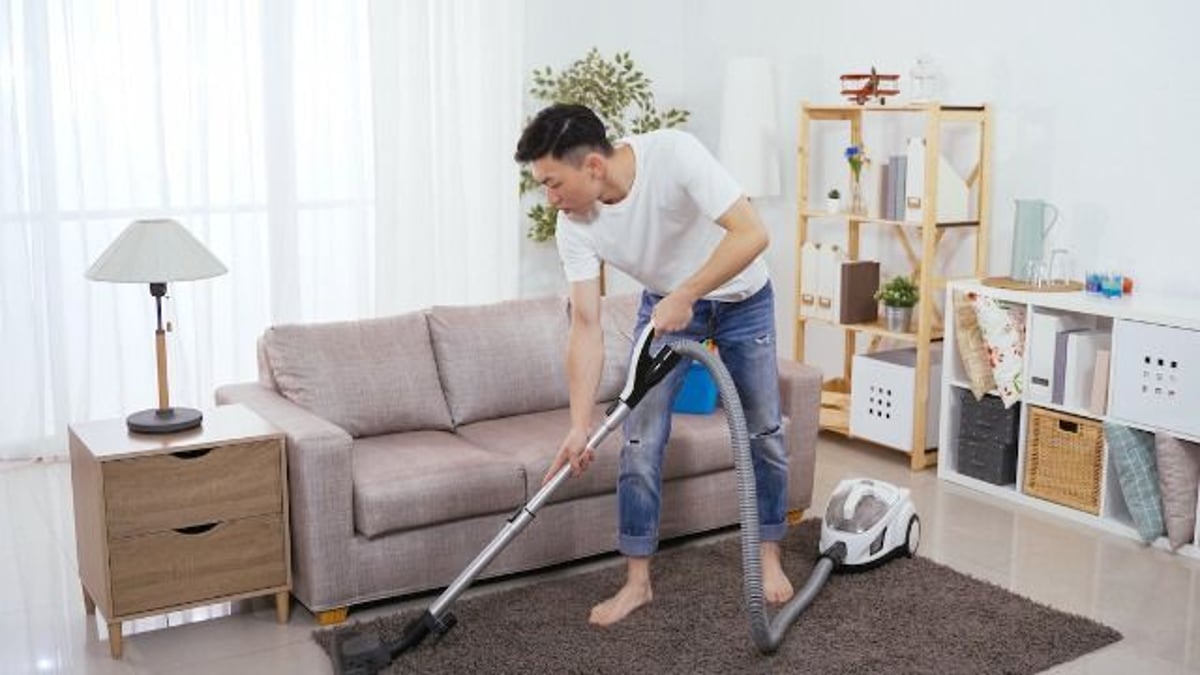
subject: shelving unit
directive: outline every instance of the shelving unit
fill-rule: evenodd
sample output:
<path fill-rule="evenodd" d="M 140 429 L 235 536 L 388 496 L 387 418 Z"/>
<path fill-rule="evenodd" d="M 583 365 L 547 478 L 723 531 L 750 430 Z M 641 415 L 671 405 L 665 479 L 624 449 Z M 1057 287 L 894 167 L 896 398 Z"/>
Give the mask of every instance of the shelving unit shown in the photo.
<path fill-rule="evenodd" d="M 1018 401 L 1020 421 L 1017 443 L 1017 471 L 1015 484 L 995 485 L 960 473 L 956 465 L 960 410 L 956 390 L 970 390 L 959 355 L 952 321 L 947 327 L 943 352 L 942 407 L 939 422 L 939 479 L 957 484 L 1046 513 L 1133 539 L 1139 538 L 1124 500 L 1106 447 L 1102 456 L 1099 515 L 1095 515 L 1050 502 L 1025 492 L 1023 480 L 1027 455 L 1029 407 L 1037 407 L 1102 422 L 1109 421 L 1152 432 L 1161 431 L 1185 440 L 1200 442 L 1200 434 L 1194 430 L 1195 414 L 1190 405 L 1194 391 L 1189 383 L 1180 385 L 1179 408 L 1193 411 L 1179 416 L 1179 424 L 1168 428 L 1113 411 L 1115 388 L 1130 386 L 1117 378 L 1118 364 L 1139 358 L 1148 347 L 1135 341 L 1119 339 L 1118 329 L 1121 322 L 1186 331 L 1180 334 L 1200 346 L 1200 300 L 1140 293 L 1121 299 L 1106 299 L 1082 293 L 1041 293 L 993 288 L 974 281 L 956 281 L 946 287 L 946 297 L 949 304 L 955 292 L 972 292 L 991 297 L 1001 302 L 1025 307 L 1027 344 L 1031 338 L 1034 313 L 1071 313 L 1096 317 L 1103 326 L 1111 323 L 1113 330 L 1107 408 L 1100 413 L 1048 402 Z M 1180 548 L 1176 553 L 1200 560 L 1200 532 L 1195 532 L 1193 543 Z M 1180 376 L 1188 378 L 1198 371 L 1189 363 L 1185 363 Z M 1157 548 L 1169 550 L 1167 539 L 1161 536 L 1153 545 Z M 1027 348 L 1023 372 L 1029 373 L 1029 352 Z M 1188 359 L 1200 352 L 1200 348 L 1186 351 Z"/>
<path fill-rule="evenodd" d="M 932 343 L 942 339 L 941 321 L 932 300 L 950 280 L 935 276 L 932 262 L 926 266 L 922 261 L 933 261 L 945 233 L 952 228 L 969 228 L 975 231 L 974 277 L 986 276 L 990 204 L 990 164 L 992 125 L 990 106 L 953 106 L 936 103 L 900 105 L 814 105 L 803 103 L 799 121 L 798 171 L 797 268 L 794 314 L 796 325 L 794 359 L 804 362 L 807 323 L 828 325 L 844 331 L 842 376 L 826 382 L 822 396 L 822 408 L 847 408 L 853 382 L 852 366 L 859 333 L 871 336 L 870 352 L 884 339 L 915 345 L 917 354 L 913 398 L 915 402 L 911 449 L 897 448 L 911 453 L 911 467 L 916 471 L 937 463 L 937 452 L 925 450 L 927 404 Z M 814 121 L 849 124 L 851 144 L 862 145 L 865 119 L 873 115 L 888 115 L 898 113 L 923 115 L 925 146 L 923 217 L 919 222 L 888 220 L 863 214 L 833 213 L 811 208 L 810 193 L 811 128 Z M 840 324 L 802 315 L 799 290 L 802 276 L 801 248 L 809 237 L 809 221 L 815 218 L 840 220 L 847 228 L 847 257 L 858 261 L 862 225 L 890 228 L 904 250 L 923 301 L 917 305 L 915 332 L 901 333 L 887 330 L 880 323 Z M 977 161 L 967 180 L 968 188 L 976 191 L 974 220 L 938 223 L 938 176 L 942 132 L 947 124 L 979 124 L 979 143 Z M 849 436 L 848 415 L 822 418 L 821 428 Z M 917 235 L 916 243 L 910 239 L 910 233 Z"/>

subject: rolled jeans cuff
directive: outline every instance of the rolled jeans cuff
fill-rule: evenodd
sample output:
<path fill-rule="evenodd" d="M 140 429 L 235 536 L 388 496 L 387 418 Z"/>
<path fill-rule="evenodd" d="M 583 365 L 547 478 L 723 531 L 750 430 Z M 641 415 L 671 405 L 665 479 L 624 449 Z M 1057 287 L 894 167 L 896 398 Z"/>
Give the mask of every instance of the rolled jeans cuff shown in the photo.
<path fill-rule="evenodd" d="M 629 557 L 647 557 L 654 554 L 657 550 L 658 546 L 658 537 L 654 535 L 639 536 L 619 534 L 619 550 L 622 555 Z"/>
<path fill-rule="evenodd" d="M 769 542 L 777 542 L 783 539 L 787 530 L 787 525 L 785 521 L 777 524 L 760 524 L 759 531 L 760 537 L 760 541 Z"/>

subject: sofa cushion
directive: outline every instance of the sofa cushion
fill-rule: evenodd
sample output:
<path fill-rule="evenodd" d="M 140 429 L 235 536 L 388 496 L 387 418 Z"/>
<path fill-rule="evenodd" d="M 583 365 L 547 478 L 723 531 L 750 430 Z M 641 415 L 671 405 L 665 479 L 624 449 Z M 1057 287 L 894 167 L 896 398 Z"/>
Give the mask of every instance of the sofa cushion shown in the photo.
<path fill-rule="evenodd" d="M 1193 541 L 1196 523 L 1198 490 L 1200 486 L 1200 444 L 1187 441 L 1160 432 L 1155 435 L 1155 458 L 1163 507 L 1165 529 L 1173 549 Z"/>
<path fill-rule="evenodd" d="M 451 429 L 451 419 L 439 381 L 425 317 L 422 312 L 384 318 L 316 324 L 281 325 L 268 329 L 263 340 L 274 380 L 281 395 L 357 437 L 420 429 Z"/>
<path fill-rule="evenodd" d="M 353 504 L 356 530 L 369 537 L 471 517 L 514 510 L 525 502 L 525 478 L 522 466 L 517 462 L 482 450 L 454 434 L 440 431 L 421 431 L 356 439 L 352 450 Z"/>
<path fill-rule="evenodd" d="M 539 299 L 510 301 L 485 306 L 435 307 L 429 313 L 430 330 L 442 384 L 455 425 L 564 407 L 568 401 L 565 361 L 568 326 L 566 298 L 552 297 Z"/>
<path fill-rule="evenodd" d="M 606 296 L 602 299 L 601 316 L 605 355 L 602 373 L 596 397 L 597 401 L 611 401 L 617 397 L 625 383 L 633 341 L 638 309 L 641 301 L 641 293 L 631 293 L 612 296 Z"/>
<path fill-rule="evenodd" d="M 476 423 L 458 428 L 458 433 L 479 447 L 523 464 L 528 478 L 526 499 L 531 498 L 541 486 L 542 479 L 549 467 L 569 426 L 569 412 L 566 408 Z M 727 423 L 722 410 L 710 415 L 674 415 L 663 475 L 664 480 L 707 474 L 732 468 L 733 460 Z M 596 452 L 595 461 L 583 475 L 566 481 L 548 501 L 554 502 L 615 491 L 619 468 L 619 457 L 624 434 L 619 430 L 610 435 Z M 605 406 L 597 405 L 592 420 L 598 424 L 603 418 Z M 784 419 L 785 438 L 790 422 Z"/>
<path fill-rule="evenodd" d="M 1123 496 L 1138 532 L 1143 541 L 1150 543 L 1165 532 L 1161 497 L 1154 453 L 1154 437 L 1152 433 L 1106 421 L 1103 426 L 1108 448 Z"/>

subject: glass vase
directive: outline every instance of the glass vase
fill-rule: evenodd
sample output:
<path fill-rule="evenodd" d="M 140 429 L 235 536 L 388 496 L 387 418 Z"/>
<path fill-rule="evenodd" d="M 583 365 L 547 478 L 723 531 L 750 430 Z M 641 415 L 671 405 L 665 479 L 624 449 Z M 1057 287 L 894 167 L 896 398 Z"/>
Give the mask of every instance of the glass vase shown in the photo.
<path fill-rule="evenodd" d="M 853 176 L 851 184 L 851 199 L 850 212 L 857 215 L 864 215 L 866 210 L 862 192 L 861 179 L 857 176 Z"/>

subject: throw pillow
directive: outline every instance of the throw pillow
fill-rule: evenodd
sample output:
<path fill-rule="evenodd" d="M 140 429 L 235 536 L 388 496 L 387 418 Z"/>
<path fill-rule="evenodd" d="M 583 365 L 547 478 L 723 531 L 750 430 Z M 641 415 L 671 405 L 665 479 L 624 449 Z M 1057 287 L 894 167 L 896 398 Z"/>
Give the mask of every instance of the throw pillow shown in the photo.
<path fill-rule="evenodd" d="M 1156 460 L 1167 534 L 1172 548 L 1177 548 L 1192 541 L 1195 533 L 1197 498 L 1200 487 L 1200 444 L 1184 441 L 1159 432 L 1155 437 Z"/>
<path fill-rule="evenodd" d="M 989 296 L 975 295 L 973 303 L 976 311 L 978 324 L 987 350 L 988 360 L 991 367 L 997 390 L 1006 408 L 1020 399 L 1023 389 L 1023 357 L 1025 341 L 1025 311 L 1023 306 L 1006 307 Z"/>
<path fill-rule="evenodd" d="M 967 294 L 956 292 L 953 296 L 953 300 L 956 341 L 960 358 L 972 392 L 976 400 L 980 401 L 987 392 L 996 389 L 996 383 L 988 359 L 988 354 L 978 322 L 974 306 Z"/>
<path fill-rule="evenodd" d="M 1108 422 L 1104 422 L 1104 429 L 1109 451 L 1126 504 L 1132 516 L 1136 528 L 1143 541 L 1150 543 L 1164 533 L 1162 505 L 1154 454 L 1154 438 L 1151 433 Z"/>

